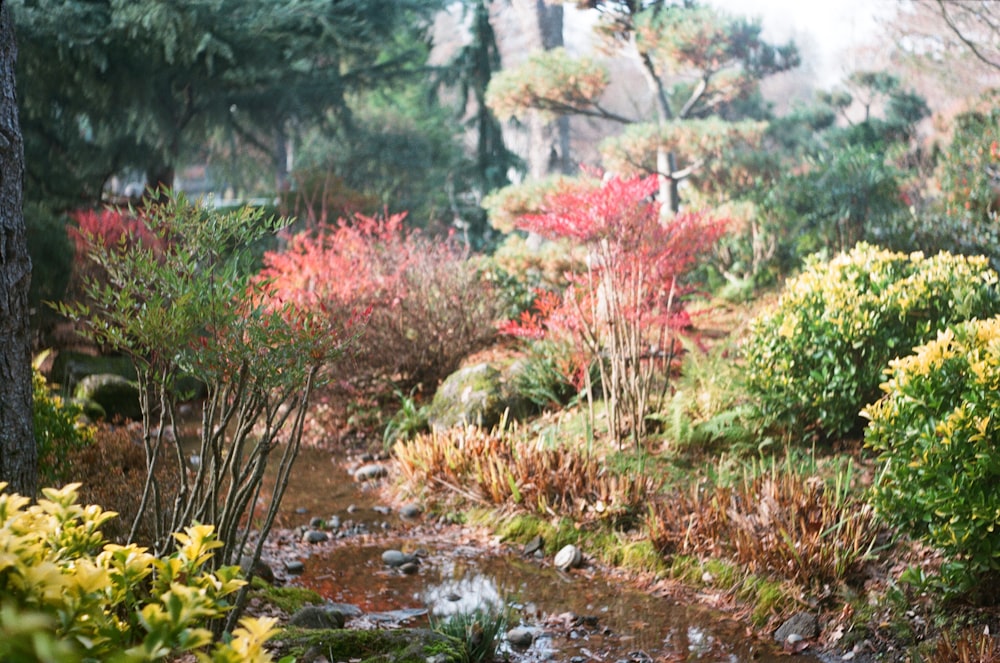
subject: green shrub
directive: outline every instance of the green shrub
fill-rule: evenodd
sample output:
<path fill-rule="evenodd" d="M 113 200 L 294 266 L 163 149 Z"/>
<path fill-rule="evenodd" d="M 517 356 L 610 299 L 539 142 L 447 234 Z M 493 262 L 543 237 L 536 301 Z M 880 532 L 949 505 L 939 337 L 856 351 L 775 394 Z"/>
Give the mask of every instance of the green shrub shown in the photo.
<path fill-rule="evenodd" d="M 887 395 L 864 411 L 870 421 L 864 437 L 867 445 L 878 452 L 882 467 L 873 487 L 873 503 L 880 516 L 901 530 L 941 550 L 949 561 L 942 570 L 945 580 L 962 590 L 981 573 L 1000 571 L 1000 454 L 997 447 L 1000 431 L 995 413 L 1000 410 L 1000 318 L 970 322 L 940 333 L 936 339 L 916 349 L 914 354 L 890 363 L 890 379 L 882 386 Z"/>
<path fill-rule="evenodd" d="M 929 258 L 917 252 L 909 255 L 887 251 L 863 243 L 827 262 L 813 256 L 800 276 L 789 282 L 775 310 L 753 321 L 744 349 L 747 362 L 747 390 L 758 403 L 763 420 L 785 426 L 790 433 L 817 432 L 823 435 L 845 435 L 860 429 L 862 421 L 858 413 L 865 405 L 877 398 L 884 367 L 896 356 L 909 354 L 912 348 L 933 338 L 935 333 L 950 324 L 978 317 L 989 317 L 1000 312 L 996 273 L 989 268 L 986 258 L 955 256 L 944 252 Z"/>
<path fill-rule="evenodd" d="M 43 498 L 29 507 L 29 499 L 15 494 L 0 494 L 0 548 L 3 562 L 0 577 L 0 660 L 75 661 L 154 661 L 193 651 L 203 662 L 270 661 L 262 646 L 272 632 L 273 619 L 246 619 L 226 643 L 215 643 L 207 625 L 230 610 L 229 598 L 245 583 L 238 578 L 238 567 L 223 567 L 213 574 L 203 568 L 219 545 L 210 526 L 197 525 L 177 534 L 178 548 L 170 557 L 158 558 L 138 547 L 105 544 L 99 527 L 115 515 L 96 506 L 77 505 L 77 483 L 59 490 L 43 489 Z"/>
<path fill-rule="evenodd" d="M 69 472 L 69 453 L 84 448 L 94 441 L 94 431 L 93 427 L 82 424 L 80 420 L 82 409 L 74 403 L 65 403 L 61 397 L 52 393 L 45 379 L 39 372 L 35 371 L 33 381 L 33 413 L 35 434 L 38 450 L 40 480 L 43 485 L 60 485 L 70 479 Z"/>

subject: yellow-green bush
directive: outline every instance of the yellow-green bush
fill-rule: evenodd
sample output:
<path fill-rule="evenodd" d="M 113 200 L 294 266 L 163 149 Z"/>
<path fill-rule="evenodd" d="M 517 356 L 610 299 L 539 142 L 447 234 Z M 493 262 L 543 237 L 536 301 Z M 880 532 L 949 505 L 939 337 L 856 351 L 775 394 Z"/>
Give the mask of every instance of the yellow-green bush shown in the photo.
<path fill-rule="evenodd" d="M 747 389 L 759 405 L 763 419 L 779 423 L 794 433 L 815 431 L 828 436 L 845 434 L 861 429 L 860 409 L 878 397 L 884 368 L 892 358 L 907 354 L 950 324 L 1000 313 L 996 272 L 989 268 L 987 258 L 958 256 L 942 252 L 930 258 L 920 253 L 905 255 L 862 243 L 829 261 L 812 257 L 801 275 L 788 283 L 776 308 L 753 322 L 744 350 L 747 363 Z"/>
<path fill-rule="evenodd" d="M 882 467 L 873 486 L 873 503 L 882 518 L 945 553 L 948 561 L 942 570 L 947 581 L 962 590 L 985 573 L 1000 571 L 1000 422 L 995 414 L 1000 410 L 1000 318 L 970 322 L 940 333 L 936 339 L 916 349 L 914 354 L 891 362 L 889 380 L 882 386 L 887 395 L 864 412 L 870 420 L 865 436 L 866 444 L 878 452 Z"/>
<path fill-rule="evenodd" d="M 77 505 L 77 483 L 60 489 L 43 489 L 43 498 L 31 506 L 29 499 L 12 493 L 0 495 L 0 660 L 37 661 L 156 661 L 188 651 L 203 662 L 270 661 L 262 646 L 272 632 L 273 620 L 244 619 L 228 643 L 215 643 L 207 625 L 230 609 L 229 599 L 243 584 L 237 567 L 223 567 L 213 574 L 202 569 L 219 545 L 210 526 L 195 525 L 176 535 L 177 552 L 159 559 L 140 547 L 106 544 L 100 530 L 101 524 L 116 515 L 97 506 Z"/>
<path fill-rule="evenodd" d="M 81 423 L 82 408 L 73 403 L 67 403 L 59 396 L 52 393 L 44 377 L 36 369 L 33 379 L 33 417 L 35 434 L 38 450 L 39 472 L 42 482 L 47 485 L 62 484 L 68 479 L 69 467 L 68 462 L 69 452 L 81 449 L 91 444 L 94 439 L 94 428 Z"/>

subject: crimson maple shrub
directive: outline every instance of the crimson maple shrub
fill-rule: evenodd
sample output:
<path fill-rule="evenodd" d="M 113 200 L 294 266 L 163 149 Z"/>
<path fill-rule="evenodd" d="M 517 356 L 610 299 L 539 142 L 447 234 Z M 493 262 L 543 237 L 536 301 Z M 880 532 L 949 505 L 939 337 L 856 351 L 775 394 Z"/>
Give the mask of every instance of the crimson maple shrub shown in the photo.
<path fill-rule="evenodd" d="M 430 389 L 458 367 L 463 358 L 489 344 L 495 337 L 495 324 L 504 305 L 484 271 L 463 245 L 451 238 L 434 239 L 404 225 L 405 214 L 394 214 L 383 218 L 359 215 L 330 224 L 318 224 L 317 228 L 289 236 L 285 250 L 264 254 L 264 268 L 258 277 L 267 280 L 280 298 L 317 309 L 337 319 L 367 311 L 368 319 L 354 353 L 343 359 L 345 370 L 336 372 L 341 376 L 350 376 L 348 387 L 370 391 L 408 391 L 420 385 Z"/>
<path fill-rule="evenodd" d="M 598 366 L 612 436 L 621 444 L 628 438 L 637 443 L 646 432 L 645 419 L 659 393 L 666 393 L 678 336 L 691 322 L 685 310 L 685 297 L 694 287 L 689 272 L 722 235 L 725 223 L 698 212 L 662 217 L 660 204 L 651 197 L 659 190 L 656 177 L 623 179 L 615 177 L 602 181 L 593 179 L 589 187 L 560 192 L 548 197 L 542 213 L 520 216 L 517 227 L 553 239 L 566 239 L 585 247 L 588 255 L 586 272 L 568 276 L 569 284 L 557 302 L 540 298 L 541 306 L 502 326 L 502 332 L 528 338 L 555 337 L 569 338 L 574 345 L 589 404 L 593 395 L 589 366 Z"/>

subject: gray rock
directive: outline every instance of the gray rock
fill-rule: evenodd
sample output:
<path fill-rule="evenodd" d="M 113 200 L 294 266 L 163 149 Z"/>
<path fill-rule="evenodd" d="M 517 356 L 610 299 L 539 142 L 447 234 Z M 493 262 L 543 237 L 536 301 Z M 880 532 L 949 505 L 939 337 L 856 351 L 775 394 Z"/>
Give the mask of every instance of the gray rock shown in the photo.
<path fill-rule="evenodd" d="M 346 621 L 345 616 L 339 611 L 328 606 L 308 605 L 298 610 L 289 620 L 289 625 L 307 629 L 342 629 Z"/>
<path fill-rule="evenodd" d="M 286 561 L 284 565 L 287 572 L 292 575 L 301 575 L 304 571 L 304 563 L 300 561 L 296 560 L 290 560 Z"/>
<path fill-rule="evenodd" d="M 139 401 L 139 394 L 138 383 L 116 374 L 97 374 L 86 376 L 77 383 L 74 393 L 74 398 L 95 403 L 103 410 L 106 419 L 111 420 L 117 417 L 133 420 L 140 420 L 142 416 Z"/>
<path fill-rule="evenodd" d="M 776 641 L 783 644 L 791 639 L 792 643 L 803 639 L 812 639 L 818 637 L 820 633 L 820 629 L 818 620 L 815 615 L 805 612 L 798 612 L 787 620 L 775 631 L 774 636 Z"/>
<path fill-rule="evenodd" d="M 326 542 L 329 538 L 326 532 L 315 530 L 308 530 L 303 535 L 303 540 L 307 543 L 314 544 Z"/>
<path fill-rule="evenodd" d="M 412 504 L 402 505 L 399 511 L 399 515 L 403 518 L 409 520 L 415 519 L 421 516 L 422 510 L 419 505 Z"/>
<path fill-rule="evenodd" d="M 565 571 L 579 566 L 582 561 L 582 552 L 574 545 L 570 544 L 565 546 L 555 555 L 553 563 L 556 567 Z"/>
<path fill-rule="evenodd" d="M 240 559 L 240 566 L 244 576 L 250 575 L 251 569 L 254 576 L 260 578 L 271 585 L 275 582 L 275 578 L 273 570 L 267 563 L 262 560 L 258 560 L 254 562 L 252 556 L 248 555 L 242 555 Z"/>
<path fill-rule="evenodd" d="M 337 516 L 332 516 L 326 523 L 326 527 L 331 530 L 335 530 L 339 529 L 341 525 L 341 519 Z"/>
<path fill-rule="evenodd" d="M 490 428 L 498 424 L 507 406 L 504 390 L 502 373 L 485 362 L 461 369 L 445 379 L 436 392 L 429 407 L 428 414 L 428 422 L 433 430 L 444 430 L 465 425 L 473 425 Z"/>
<path fill-rule="evenodd" d="M 525 648 L 530 647 L 534 640 L 535 634 L 533 629 L 525 627 L 516 627 L 507 631 L 506 637 L 509 643 L 515 647 Z"/>
<path fill-rule="evenodd" d="M 363 613 L 362 609 L 357 605 L 342 603 L 329 602 L 325 604 L 327 608 L 339 612 L 345 616 L 345 618 L 351 618 L 360 617 Z"/>
<path fill-rule="evenodd" d="M 544 540 L 542 536 L 538 535 L 531 539 L 524 547 L 522 553 L 525 556 L 529 556 L 542 549 L 544 544 Z"/>
<path fill-rule="evenodd" d="M 324 522 L 322 518 L 318 517 L 313 517 L 310 522 L 310 527 L 313 529 L 322 529 L 324 526 Z"/>
<path fill-rule="evenodd" d="M 362 466 L 355 471 L 353 476 L 356 481 L 367 481 L 379 479 L 388 476 L 388 470 L 382 465 L 371 463 Z"/>
<path fill-rule="evenodd" d="M 406 564 L 416 562 L 416 557 L 411 554 L 404 553 L 398 550 L 389 549 L 383 552 L 382 555 L 382 560 L 385 565 L 396 568 Z"/>
<path fill-rule="evenodd" d="M 409 575 L 416 574 L 419 570 L 419 564 L 415 561 L 410 561 L 412 562 L 407 562 L 399 566 L 400 571 L 405 574 Z"/>

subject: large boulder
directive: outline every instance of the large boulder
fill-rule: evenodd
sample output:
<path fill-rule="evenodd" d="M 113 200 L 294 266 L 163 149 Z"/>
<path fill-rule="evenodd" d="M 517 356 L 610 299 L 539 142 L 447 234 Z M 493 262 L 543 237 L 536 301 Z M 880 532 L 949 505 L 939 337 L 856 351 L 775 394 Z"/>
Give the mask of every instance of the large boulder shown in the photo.
<path fill-rule="evenodd" d="M 122 355 L 107 356 L 86 354 L 81 352 L 67 351 L 59 351 L 55 356 L 47 376 L 50 382 L 60 385 L 68 393 L 73 393 L 77 384 L 84 378 L 91 375 L 113 374 L 121 376 L 129 380 L 136 380 L 136 374 L 134 366 L 130 358 Z"/>
<path fill-rule="evenodd" d="M 521 418 L 525 414 L 526 404 L 510 387 L 510 377 L 486 362 L 459 369 L 445 380 L 434 395 L 428 413 L 428 420 L 432 430 L 444 430 L 458 426 L 469 425 L 491 428 L 497 425 L 506 412 L 511 419 Z"/>
<path fill-rule="evenodd" d="M 96 374 L 86 376 L 77 383 L 74 392 L 74 398 L 83 403 L 92 403 L 98 405 L 105 419 L 112 420 L 119 418 L 138 420 L 142 419 L 142 413 L 140 408 L 138 384 L 120 375 L 114 374 Z M 88 411 L 94 410 L 85 406 Z"/>

